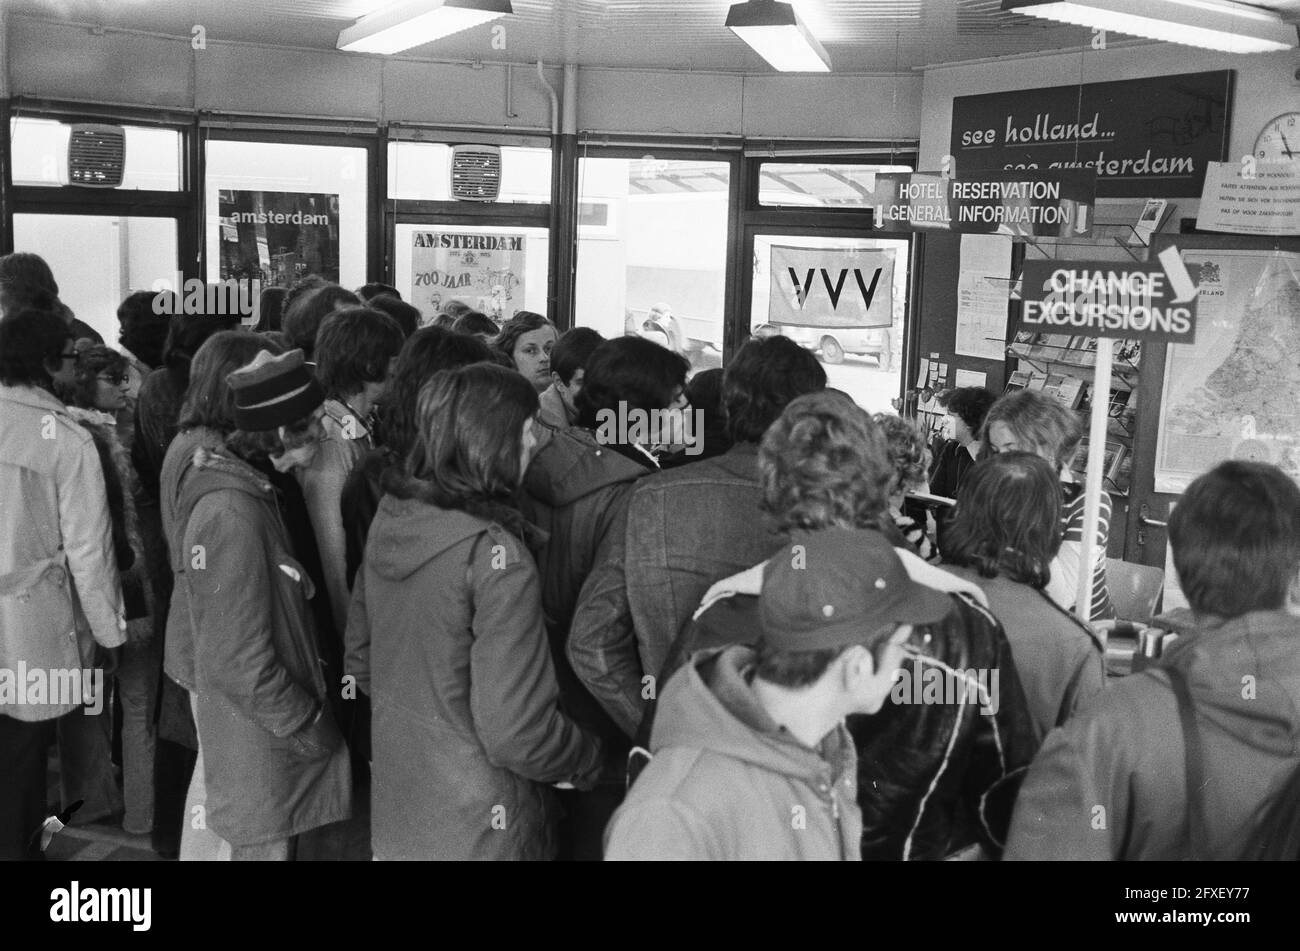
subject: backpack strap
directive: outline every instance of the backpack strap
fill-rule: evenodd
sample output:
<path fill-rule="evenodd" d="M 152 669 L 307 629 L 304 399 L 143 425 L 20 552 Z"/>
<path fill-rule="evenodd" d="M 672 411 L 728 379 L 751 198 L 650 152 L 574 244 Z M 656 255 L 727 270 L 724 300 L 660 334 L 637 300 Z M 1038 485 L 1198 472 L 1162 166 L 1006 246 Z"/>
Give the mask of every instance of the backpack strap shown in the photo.
<path fill-rule="evenodd" d="M 1185 781 L 1187 802 L 1184 827 L 1188 845 L 1188 859 L 1195 860 L 1201 858 L 1199 845 L 1204 842 L 1204 802 L 1201 794 L 1205 785 L 1202 740 L 1196 721 L 1189 684 L 1182 672 L 1172 667 L 1166 667 L 1177 704 L 1185 750 Z"/>

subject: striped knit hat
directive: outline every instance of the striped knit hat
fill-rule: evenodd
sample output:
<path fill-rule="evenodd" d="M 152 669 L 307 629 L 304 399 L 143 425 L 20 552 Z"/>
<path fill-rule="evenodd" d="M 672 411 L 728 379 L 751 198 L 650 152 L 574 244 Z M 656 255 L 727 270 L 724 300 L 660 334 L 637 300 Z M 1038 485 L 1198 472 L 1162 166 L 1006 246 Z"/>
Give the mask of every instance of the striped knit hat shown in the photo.
<path fill-rule="evenodd" d="M 251 363 L 229 374 L 226 381 L 235 394 L 234 420 L 240 429 L 248 432 L 273 430 L 293 423 L 309 415 L 325 401 L 324 391 L 306 365 L 303 350 L 295 349 L 276 357 L 266 350 L 260 351 Z"/>

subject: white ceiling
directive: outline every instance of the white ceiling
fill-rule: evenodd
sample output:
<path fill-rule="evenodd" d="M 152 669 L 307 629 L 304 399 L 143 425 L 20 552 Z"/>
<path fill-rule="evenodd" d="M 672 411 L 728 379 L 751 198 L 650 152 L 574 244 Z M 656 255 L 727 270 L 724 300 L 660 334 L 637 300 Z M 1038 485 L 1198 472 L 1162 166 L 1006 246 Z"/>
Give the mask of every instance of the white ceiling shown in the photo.
<path fill-rule="evenodd" d="M 723 26 L 731 0 L 513 0 L 515 15 L 495 22 L 505 25 L 505 49 L 492 48 L 493 28 L 485 25 L 403 54 L 436 59 L 558 63 L 569 62 L 581 65 L 767 72 L 769 67 Z M 905 72 L 918 66 L 1021 53 L 1082 47 L 1091 37 L 1085 29 L 1052 26 L 1037 19 L 1001 12 L 1001 0 L 793 0 L 796 9 L 825 47 L 837 72 Z M 327 49 L 334 49 L 338 32 L 359 17 L 385 5 L 391 0 L 0 0 L 8 11 L 60 21 L 189 37 L 194 24 L 204 26 L 209 42 L 224 40 Z M 1300 0 L 1255 0 L 1255 4 L 1300 18 Z"/>

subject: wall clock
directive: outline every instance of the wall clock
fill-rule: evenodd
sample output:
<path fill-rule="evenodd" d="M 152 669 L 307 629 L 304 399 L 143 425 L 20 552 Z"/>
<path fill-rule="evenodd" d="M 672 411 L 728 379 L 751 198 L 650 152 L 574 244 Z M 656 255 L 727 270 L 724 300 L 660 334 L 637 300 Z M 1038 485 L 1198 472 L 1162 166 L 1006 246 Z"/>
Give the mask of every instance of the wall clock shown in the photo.
<path fill-rule="evenodd" d="M 1300 161 L 1300 112 L 1287 112 L 1267 122 L 1257 137 L 1254 147 L 1254 156 L 1261 162 L 1291 162 Z"/>

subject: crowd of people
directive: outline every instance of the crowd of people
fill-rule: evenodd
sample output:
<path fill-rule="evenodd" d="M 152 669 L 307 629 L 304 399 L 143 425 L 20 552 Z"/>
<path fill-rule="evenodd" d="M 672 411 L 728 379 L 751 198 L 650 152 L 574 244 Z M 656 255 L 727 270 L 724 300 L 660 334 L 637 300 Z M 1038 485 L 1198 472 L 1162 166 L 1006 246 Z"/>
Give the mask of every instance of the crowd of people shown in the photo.
<path fill-rule="evenodd" d="M 118 345 L 109 347 L 61 301 L 55 276 L 37 255 L 0 257 L 0 678 L 0 858 L 40 858 L 38 828 L 55 811 L 75 822 L 116 822 L 180 859 L 746 859 L 1169 858 L 1252 855 L 1284 786 L 1295 783 L 1300 712 L 1300 490 L 1275 467 L 1224 462 L 1192 484 L 1170 520 L 1172 555 L 1191 610 L 1160 620 L 1181 635 L 1158 666 L 1108 685 L 1101 632 L 1114 616 L 1103 573 L 1111 500 L 1103 498 L 1093 564 L 1083 565 L 1083 492 L 1069 473 L 1083 435 L 1077 415 L 1041 393 L 948 392 L 952 439 L 931 447 L 910 420 L 868 412 L 833 387 L 813 353 L 779 334 L 745 341 L 724 369 L 693 371 L 670 324 L 612 339 L 523 311 L 501 324 L 455 301 L 429 320 L 385 284 L 350 290 L 316 279 L 263 292 L 255 327 L 139 291 L 121 303 Z M 78 695 L 32 692 L 22 672 L 91 671 Z M 908 495 L 926 489 L 956 505 L 918 509 Z M 57 803 L 46 788 L 51 747 L 58 761 Z M 1094 625 L 1074 616 L 1080 586 Z"/>

